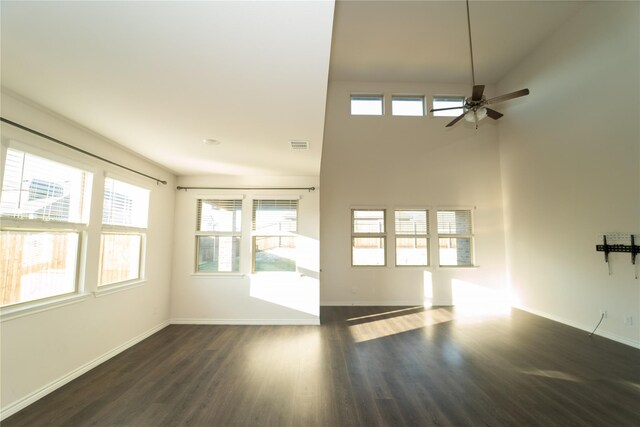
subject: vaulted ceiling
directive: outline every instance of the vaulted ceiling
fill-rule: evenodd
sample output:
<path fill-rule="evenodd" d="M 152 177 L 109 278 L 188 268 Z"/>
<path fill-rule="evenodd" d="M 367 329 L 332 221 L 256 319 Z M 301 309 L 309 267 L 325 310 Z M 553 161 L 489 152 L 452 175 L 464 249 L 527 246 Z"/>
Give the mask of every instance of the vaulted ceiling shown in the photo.
<path fill-rule="evenodd" d="M 1 1 L 1 82 L 3 89 L 17 93 L 131 149 L 181 175 L 212 174 L 247 175 L 319 175 L 328 78 L 342 80 L 471 83 L 464 1 L 340 1 L 335 4 L 331 1 L 179 2 L 49 2 Z M 579 2 L 543 1 L 471 1 L 471 14 L 477 81 L 483 83 L 495 83 L 581 6 Z M 292 151 L 288 145 L 291 140 L 309 141 L 309 151 Z M 208 138 L 220 141 L 219 145 L 204 145 L 202 140 Z"/>

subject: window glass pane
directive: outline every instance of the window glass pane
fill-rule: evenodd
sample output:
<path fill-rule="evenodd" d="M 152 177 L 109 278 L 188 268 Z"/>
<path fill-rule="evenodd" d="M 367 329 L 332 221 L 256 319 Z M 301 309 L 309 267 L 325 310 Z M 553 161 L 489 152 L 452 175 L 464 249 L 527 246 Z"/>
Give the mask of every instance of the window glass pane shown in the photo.
<path fill-rule="evenodd" d="M 428 234 L 428 218 L 426 210 L 400 210 L 395 212 L 395 230 L 396 234 L 408 234 L 412 235 L 421 234 L 423 235 Z"/>
<path fill-rule="evenodd" d="M 297 214 L 298 200 L 254 200 L 253 205 L 253 229 L 258 234 L 275 234 L 283 232 L 297 232 Z"/>
<path fill-rule="evenodd" d="M 392 115 L 397 116 L 424 116 L 424 97 L 392 97 Z"/>
<path fill-rule="evenodd" d="M 146 228 L 148 220 L 149 190 L 143 188 L 110 178 L 105 178 L 105 183 L 102 224 L 111 225 L 127 226 L 141 228 Z"/>
<path fill-rule="evenodd" d="M 440 265 L 447 266 L 468 266 L 472 265 L 471 238 L 439 238 L 439 253 Z"/>
<path fill-rule="evenodd" d="M 351 96 L 351 115 L 383 115 L 383 96 Z"/>
<path fill-rule="evenodd" d="M 198 254 L 197 267 L 197 272 L 239 272 L 240 262 L 240 237 L 234 236 L 197 236 L 197 250 Z"/>
<path fill-rule="evenodd" d="M 438 111 L 432 112 L 433 116 L 440 117 L 456 117 L 463 114 L 464 98 L 462 97 L 434 97 L 433 102 L 433 109 L 447 108 L 454 107 L 460 107 L 462 108 L 442 111 Z"/>
<path fill-rule="evenodd" d="M 9 217 L 78 223 L 87 223 L 91 188 L 92 174 L 70 166 L 12 149 L 8 149 L 6 159 L 0 203 L 0 215 Z"/>
<path fill-rule="evenodd" d="M 406 237 L 398 237 L 396 240 L 396 265 L 401 266 L 417 266 L 428 265 L 428 238 Z"/>
<path fill-rule="evenodd" d="M 385 233 L 385 210 L 353 210 L 353 233 Z"/>
<path fill-rule="evenodd" d="M 242 200 L 198 200 L 198 230 L 210 232 L 241 232 Z"/>
<path fill-rule="evenodd" d="M 138 234 L 103 234 L 101 238 L 101 251 L 102 257 L 101 261 L 100 286 L 137 279 L 140 277 L 140 266 L 141 244 L 142 237 Z"/>
<path fill-rule="evenodd" d="M 381 266 L 385 265 L 385 237 L 365 237 L 363 238 L 353 238 L 352 255 L 352 264 L 355 266 Z"/>
<path fill-rule="evenodd" d="M 295 261 L 296 252 L 295 237 L 289 236 L 270 236 L 266 237 L 254 237 L 254 252 L 255 256 L 254 263 L 254 272 L 277 271 L 296 271 L 296 259 Z"/>
<path fill-rule="evenodd" d="M 1 306 L 35 300 L 74 292 L 76 288 L 76 262 L 78 251 L 78 234 L 73 232 L 39 232 L 1 231 L 0 236 L 0 278 L 1 282 L 0 297 Z"/>
<path fill-rule="evenodd" d="M 449 211 L 438 211 L 437 215 L 438 227 L 438 234 L 471 234 L 471 211 L 467 210 L 451 210 Z"/>

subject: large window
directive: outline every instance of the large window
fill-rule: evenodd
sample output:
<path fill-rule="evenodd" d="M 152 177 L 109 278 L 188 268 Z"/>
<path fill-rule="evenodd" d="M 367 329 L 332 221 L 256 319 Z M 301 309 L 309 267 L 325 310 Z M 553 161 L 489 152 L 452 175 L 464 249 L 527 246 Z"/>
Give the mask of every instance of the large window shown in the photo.
<path fill-rule="evenodd" d="M 196 263 L 196 273 L 237 273 L 240 269 L 240 255 L 242 216 L 242 200 L 207 200 L 199 199 L 197 208 Z"/>
<path fill-rule="evenodd" d="M 352 209 L 352 266 L 382 266 L 386 265 L 386 225 L 385 215 L 386 211 L 382 209 Z"/>
<path fill-rule="evenodd" d="M 147 224 L 148 220 L 149 190 L 121 181 L 107 177 L 105 181 L 103 205 L 99 286 L 105 286 L 136 281 L 143 278 L 143 258 Z"/>
<path fill-rule="evenodd" d="M 254 200 L 252 212 L 253 234 L 252 238 L 253 272 L 279 271 L 296 271 L 296 244 L 297 222 L 298 200 Z"/>
<path fill-rule="evenodd" d="M 395 210 L 395 222 L 396 266 L 427 266 L 429 263 L 428 249 L 429 245 L 429 232 L 428 211 L 424 209 L 418 210 Z"/>
<path fill-rule="evenodd" d="M 78 270 L 81 236 L 85 231 L 88 220 L 92 174 L 84 170 L 18 150 L 10 148 L 7 150 L 0 202 L 0 216 L 2 220 L 2 228 L 0 232 L 0 305 L 4 306 L 74 293 L 78 291 Z"/>
<path fill-rule="evenodd" d="M 438 210 L 437 215 L 437 221 L 439 248 L 439 258 L 441 266 L 473 266 L 473 244 L 472 223 L 471 210 Z"/>

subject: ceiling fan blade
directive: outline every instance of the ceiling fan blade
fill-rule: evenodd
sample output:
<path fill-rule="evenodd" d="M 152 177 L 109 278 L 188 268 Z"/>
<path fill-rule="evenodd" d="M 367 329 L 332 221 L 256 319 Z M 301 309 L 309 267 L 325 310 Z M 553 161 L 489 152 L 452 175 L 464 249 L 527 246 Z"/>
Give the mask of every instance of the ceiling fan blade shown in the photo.
<path fill-rule="evenodd" d="M 457 123 L 460 120 L 465 116 L 466 112 L 453 119 L 450 123 L 449 122 L 446 126 L 446 127 L 450 127 Z"/>
<path fill-rule="evenodd" d="M 476 85 L 473 87 L 472 96 L 472 101 L 481 101 L 482 99 L 483 94 L 485 86 L 483 85 Z"/>
<path fill-rule="evenodd" d="M 431 109 L 430 112 L 444 111 L 448 110 L 461 109 L 464 107 L 462 106 L 458 106 L 454 107 L 443 108 L 435 109 Z"/>
<path fill-rule="evenodd" d="M 487 113 L 487 117 L 488 116 L 493 119 L 496 120 L 504 116 L 503 115 L 503 114 L 499 112 L 489 108 L 486 108 Z"/>
<path fill-rule="evenodd" d="M 487 104 L 493 104 L 505 101 L 519 97 L 528 95 L 530 93 L 528 89 L 523 89 L 518 91 L 492 98 L 486 101 Z"/>

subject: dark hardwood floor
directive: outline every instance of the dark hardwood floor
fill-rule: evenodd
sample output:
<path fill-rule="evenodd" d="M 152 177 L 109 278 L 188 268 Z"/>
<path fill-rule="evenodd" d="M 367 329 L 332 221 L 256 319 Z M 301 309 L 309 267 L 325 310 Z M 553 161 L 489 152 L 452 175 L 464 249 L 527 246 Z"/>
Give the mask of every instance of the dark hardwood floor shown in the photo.
<path fill-rule="evenodd" d="M 173 325 L 168 327 L 47 396 L 4 421 L 1 426 L 314 426 L 441 425 L 470 426 L 640 426 L 640 351 L 600 337 L 589 338 L 585 332 L 517 310 L 503 316 L 465 315 L 451 308 L 361 307 L 322 307 L 321 314 L 322 326 L 219 326 Z"/>

